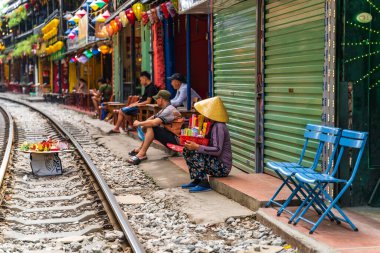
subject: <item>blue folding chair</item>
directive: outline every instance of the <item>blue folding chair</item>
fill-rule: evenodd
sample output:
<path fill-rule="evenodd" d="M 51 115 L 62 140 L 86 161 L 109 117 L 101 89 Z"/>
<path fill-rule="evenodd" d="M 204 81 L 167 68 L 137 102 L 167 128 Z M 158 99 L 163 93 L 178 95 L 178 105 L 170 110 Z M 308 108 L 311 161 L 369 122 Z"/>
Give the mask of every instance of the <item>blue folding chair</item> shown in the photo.
<path fill-rule="evenodd" d="M 299 184 L 299 186 L 308 191 L 308 195 L 297 210 L 293 215 L 290 220 L 291 221 L 295 219 L 294 224 L 295 226 L 301 219 L 313 225 L 312 229 L 308 232 L 311 234 L 314 232 L 326 216 L 332 216 L 337 223 L 344 222 L 348 223 L 354 231 L 358 231 L 357 227 L 354 225 L 348 217 L 338 205 L 337 203 L 342 196 L 352 184 L 358 170 L 361 159 L 363 155 L 368 135 L 368 133 L 348 130 L 343 130 L 339 143 L 339 154 L 336 163 L 332 172 L 330 173 L 332 167 L 330 165 L 325 173 L 317 174 L 315 173 L 301 172 L 294 174 Z M 338 170 L 343 153 L 348 149 L 357 149 L 359 150 L 354 168 L 349 179 L 349 180 L 342 179 L 335 177 Z M 304 216 L 310 207 L 317 202 L 323 202 L 325 198 L 330 204 L 328 207 L 324 208 L 324 212 L 315 224 L 304 217 Z M 344 184 L 344 186 L 336 197 L 333 199 L 325 189 L 330 184 Z M 331 212 L 333 208 L 337 210 L 343 218 L 338 217 Z M 331 156 L 331 164 L 333 158 Z"/>
<path fill-rule="evenodd" d="M 274 170 L 283 182 L 266 205 L 268 208 L 272 203 L 281 207 L 277 213 L 278 217 L 284 211 L 291 214 L 294 214 L 286 209 L 295 196 L 301 203 L 306 198 L 307 194 L 301 189 L 293 178 L 294 175 L 298 172 L 304 172 L 317 173 L 315 170 L 317 167 L 322 150 L 325 143 L 331 143 L 334 145 L 334 149 L 333 153 L 335 154 L 338 141 L 340 136 L 341 130 L 337 128 L 308 124 L 306 128 L 304 136 L 305 138 L 305 142 L 298 163 L 282 162 L 269 162 L 266 164 Z M 302 166 L 302 163 L 307 147 L 309 139 L 319 140 L 319 143 L 312 166 L 310 167 L 306 167 Z M 283 204 L 280 203 L 274 200 L 285 185 L 289 188 L 292 193 Z M 323 203 L 316 202 L 316 205 L 322 205 L 322 207 L 317 208 L 313 203 L 313 207 L 319 215 L 322 213 Z"/>

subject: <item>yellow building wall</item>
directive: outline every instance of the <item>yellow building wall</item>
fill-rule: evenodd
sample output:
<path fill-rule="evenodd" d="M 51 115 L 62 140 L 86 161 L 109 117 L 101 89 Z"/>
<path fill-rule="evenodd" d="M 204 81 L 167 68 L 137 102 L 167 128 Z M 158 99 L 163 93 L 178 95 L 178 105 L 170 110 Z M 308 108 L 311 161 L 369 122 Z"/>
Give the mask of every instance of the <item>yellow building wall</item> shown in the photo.
<path fill-rule="evenodd" d="M 79 78 L 77 78 L 77 67 L 76 63 L 69 63 L 69 92 L 72 92 L 77 83 Z"/>

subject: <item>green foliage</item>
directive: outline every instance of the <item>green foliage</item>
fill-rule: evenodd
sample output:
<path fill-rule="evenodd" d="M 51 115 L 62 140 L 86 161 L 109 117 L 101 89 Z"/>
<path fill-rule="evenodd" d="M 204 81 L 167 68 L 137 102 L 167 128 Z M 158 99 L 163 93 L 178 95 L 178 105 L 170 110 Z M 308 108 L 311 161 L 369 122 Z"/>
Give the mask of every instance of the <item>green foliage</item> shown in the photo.
<path fill-rule="evenodd" d="M 32 35 L 25 40 L 20 42 L 15 45 L 15 49 L 13 51 L 12 56 L 18 58 L 16 57 L 20 57 L 24 55 L 30 55 L 32 52 L 32 45 L 37 41 L 38 37 L 38 35 Z"/>
<path fill-rule="evenodd" d="M 24 20 L 26 20 L 27 16 L 27 12 L 25 6 L 21 6 L 16 9 L 12 11 L 12 12 L 9 16 L 8 24 L 9 28 L 12 28 L 18 25 Z"/>

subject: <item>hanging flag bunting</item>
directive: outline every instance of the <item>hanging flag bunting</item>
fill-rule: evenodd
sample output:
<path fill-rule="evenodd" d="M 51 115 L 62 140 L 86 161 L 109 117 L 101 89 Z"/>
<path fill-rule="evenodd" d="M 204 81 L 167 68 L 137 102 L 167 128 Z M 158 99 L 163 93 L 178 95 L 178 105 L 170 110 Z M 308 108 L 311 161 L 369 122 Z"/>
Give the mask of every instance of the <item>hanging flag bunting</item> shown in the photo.
<path fill-rule="evenodd" d="M 128 20 L 126 15 L 124 11 L 121 11 L 119 14 L 120 20 L 122 24 L 123 28 L 124 26 L 125 28 L 128 23 Z"/>
<path fill-rule="evenodd" d="M 74 14 L 77 16 L 81 18 L 85 15 L 86 15 L 86 11 L 82 9 L 78 11 Z"/>
<path fill-rule="evenodd" d="M 96 22 L 100 22 L 101 23 L 105 22 L 106 18 L 101 14 L 99 14 L 96 18 Z"/>
<path fill-rule="evenodd" d="M 128 20 L 131 25 L 134 25 L 135 21 L 135 15 L 132 9 L 131 8 L 127 10 L 126 9 L 126 13 L 125 11 Z"/>
<path fill-rule="evenodd" d="M 163 11 L 162 13 L 161 6 L 157 6 L 156 9 L 156 13 L 159 20 L 162 21 L 164 18 Z"/>
<path fill-rule="evenodd" d="M 110 14 L 108 10 L 107 10 L 102 14 L 101 15 L 106 19 L 108 19 L 110 16 Z"/>
<path fill-rule="evenodd" d="M 91 49 L 93 55 L 97 55 L 101 52 L 95 47 Z"/>
<path fill-rule="evenodd" d="M 76 35 L 75 33 L 71 32 L 68 36 L 71 40 L 75 39 Z"/>
<path fill-rule="evenodd" d="M 138 21 L 141 21 L 143 9 L 143 5 L 141 3 L 137 3 L 133 5 L 132 8 L 133 11 L 135 16 Z"/>
<path fill-rule="evenodd" d="M 73 30 L 70 28 L 65 31 L 65 35 L 67 35 Z"/>
<path fill-rule="evenodd" d="M 84 53 L 84 54 L 89 60 L 93 55 L 93 54 L 91 50 L 86 50 Z"/>
<path fill-rule="evenodd" d="M 90 5 L 90 7 L 91 7 L 93 11 L 97 11 L 99 8 L 99 6 L 94 2 L 93 1 Z"/>
<path fill-rule="evenodd" d="M 170 14 L 167 8 L 166 3 L 163 3 L 159 6 L 161 6 L 161 11 L 162 11 L 165 18 L 168 19 L 170 15 Z"/>
<path fill-rule="evenodd" d="M 76 63 L 77 61 L 78 60 L 74 57 L 71 57 L 70 62 L 71 63 Z"/>
<path fill-rule="evenodd" d="M 78 23 L 80 19 L 80 17 L 76 15 L 72 18 L 75 22 L 76 23 Z"/>
<path fill-rule="evenodd" d="M 93 2 L 93 0 L 86 0 L 86 3 L 89 7 Z"/>

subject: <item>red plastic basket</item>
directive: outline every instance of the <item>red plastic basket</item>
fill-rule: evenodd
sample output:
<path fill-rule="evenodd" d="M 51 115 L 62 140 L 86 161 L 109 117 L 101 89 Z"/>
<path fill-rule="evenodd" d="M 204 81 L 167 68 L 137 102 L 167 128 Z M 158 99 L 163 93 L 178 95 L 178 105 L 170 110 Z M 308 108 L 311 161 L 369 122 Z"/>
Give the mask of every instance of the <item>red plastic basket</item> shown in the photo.
<path fill-rule="evenodd" d="M 201 137 L 187 136 L 181 135 L 180 138 L 180 143 L 181 145 L 185 145 L 186 141 L 192 141 L 200 145 L 208 146 L 209 142 L 209 139 Z"/>

